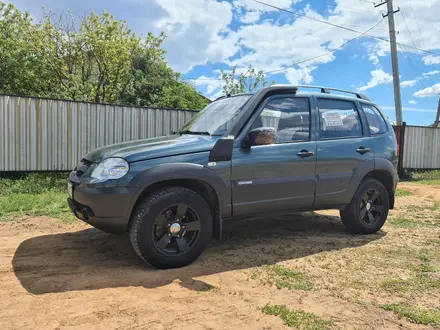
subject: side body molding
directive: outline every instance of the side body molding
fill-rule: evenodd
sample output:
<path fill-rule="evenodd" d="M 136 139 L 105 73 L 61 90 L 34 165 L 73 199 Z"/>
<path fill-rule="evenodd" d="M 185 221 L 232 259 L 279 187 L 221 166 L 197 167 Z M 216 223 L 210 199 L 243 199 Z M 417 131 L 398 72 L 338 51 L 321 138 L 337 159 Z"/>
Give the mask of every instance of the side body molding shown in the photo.
<path fill-rule="evenodd" d="M 138 188 L 137 192 L 133 199 L 129 209 L 127 217 L 129 217 L 137 200 L 143 191 L 149 186 L 156 183 L 171 180 L 186 179 L 190 179 L 202 181 L 210 185 L 215 191 L 218 197 L 220 218 L 231 216 L 231 200 L 230 181 L 225 181 L 216 170 L 212 170 L 200 164 L 188 163 L 167 163 L 154 166 L 144 170 L 136 175 L 127 185 L 129 187 Z"/>

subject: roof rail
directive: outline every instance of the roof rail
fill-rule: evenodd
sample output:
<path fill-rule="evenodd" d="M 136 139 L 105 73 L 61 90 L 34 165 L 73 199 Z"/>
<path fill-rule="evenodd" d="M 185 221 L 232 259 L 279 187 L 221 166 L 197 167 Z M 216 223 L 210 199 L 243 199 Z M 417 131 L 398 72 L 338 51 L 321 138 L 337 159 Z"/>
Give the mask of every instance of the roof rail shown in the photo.
<path fill-rule="evenodd" d="M 359 93 L 346 90 L 333 88 L 321 86 L 307 85 L 295 85 L 296 87 L 311 88 L 321 89 L 321 93 L 331 94 L 330 93 L 330 91 L 336 91 L 343 92 L 356 95 L 357 98 L 365 100 L 370 101 L 370 100 L 366 95 Z"/>

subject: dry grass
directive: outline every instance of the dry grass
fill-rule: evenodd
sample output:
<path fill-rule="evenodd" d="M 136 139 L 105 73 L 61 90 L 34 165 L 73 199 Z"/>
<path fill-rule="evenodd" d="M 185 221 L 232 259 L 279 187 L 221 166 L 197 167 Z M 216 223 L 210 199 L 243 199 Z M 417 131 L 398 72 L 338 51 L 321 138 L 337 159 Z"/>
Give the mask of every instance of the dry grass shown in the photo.
<path fill-rule="evenodd" d="M 100 316 L 103 311 L 113 316 L 115 309 L 131 312 L 117 314 L 117 321 L 129 328 L 135 317 L 142 329 L 157 323 L 169 328 L 182 326 L 181 320 L 173 317 L 166 321 L 158 311 L 169 310 L 169 315 L 182 313 L 182 308 L 199 312 L 187 314 L 188 327 L 204 325 L 217 329 L 244 327 L 282 329 L 285 325 L 305 329 L 403 328 L 416 329 L 423 325 L 439 328 L 440 297 L 440 187 L 408 183 L 401 183 L 395 206 L 382 230 L 374 235 L 350 235 L 342 225 L 336 211 L 313 212 L 225 224 L 225 235 L 222 241 L 213 242 L 197 262 L 183 269 L 164 271 L 156 271 L 140 265 L 126 238 L 108 235 L 84 228 L 84 224 L 68 224 L 50 218 L 34 223 L 2 222 L 0 249 L 3 256 L 0 275 L 3 286 L 0 308 L 3 312 L 0 323 L 15 328 L 31 328 L 25 321 L 30 317 L 36 320 L 33 328 L 44 328 L 56 323 L 61 318 L 69 325 L 79 327 L 85 318 L 76 315 L 85 315 L 91 320 L 88 328 L 94 328 L 106 321 L 114 326 L 116 320 Z M 63 219 L 63 209 L 57 206 L 65 196 L 62 186 L 39 193 L 18 182 L 4 181 L 2 186 L 15 192 L 0 197 L 0 217 L 14 218 L 26 214 L 48 214 Z M 48 310 L 55 310 L 51 315 L 44 312 Z M 45 203 L 50 198 L 54 203 Z"/>
<path fill-rule="evenodd" d="M 412 184 L 402 184 L 401 193 L 397 196 L 396 209 L 391 211 L 389 219 L 381 232 L 379 238 L 359 247 L 324 251 L 299 259 L 286 261 L 279 265 L 263 267 L 254 272 L 254 277 L 259 279 L 261 283 L 296 291 L 304 290 L 304 283 L 308 284 L 307 288 L 322 295 L 327 295 L 363 306 L 378 307 L 389 310 L 413 323 L 437 326 L 440 304 L 440 255 L 439 251 L 440 239 L 440 189 L 428 187 L 414 190 Z M 332 210 L 318 213 L 329 215 L 337 215 Z M 355 235 L 352 240 L 358 239 Z"/>
<path fill-rule="evenodd" d="M 263 308 L 263 312 L 268 315 L 272 315 L 279 316 L 287 326 L 299 329 L 310 330 L 324 330 L 329 328 L 332 324 L 332 320 L 325 320 L 312 313 L 307 312 L 300 310 L 290 309 L 285 306 L 281 305 L 267 305 Z"/>

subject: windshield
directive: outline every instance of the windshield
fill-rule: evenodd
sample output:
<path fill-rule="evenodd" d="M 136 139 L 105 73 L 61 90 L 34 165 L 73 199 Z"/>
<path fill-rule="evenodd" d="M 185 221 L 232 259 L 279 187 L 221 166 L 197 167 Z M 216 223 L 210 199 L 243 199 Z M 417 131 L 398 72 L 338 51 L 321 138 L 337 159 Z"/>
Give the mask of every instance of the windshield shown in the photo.
<path fill-rule="evenodd" d="M 186 124 L 180 129 L 179 133 L 206 133 L 212 135 L 223 135 L 234 125 L 239 118 L 240 113 L 246 103 L 253 95 L 240 95 L 231 97 L 224 98 L 211 103 L 198 113 Z"/>

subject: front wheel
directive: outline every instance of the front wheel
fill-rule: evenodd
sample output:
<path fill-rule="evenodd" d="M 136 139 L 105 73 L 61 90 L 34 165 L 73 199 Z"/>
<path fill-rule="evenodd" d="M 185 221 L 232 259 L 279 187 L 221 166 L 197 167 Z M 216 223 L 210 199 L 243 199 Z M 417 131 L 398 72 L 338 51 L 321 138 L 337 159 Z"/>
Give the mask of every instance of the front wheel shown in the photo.
<path fill-rule="evenodd" d="M 343 223 L 352 233 L 359 234 L 369 234 L 374 233 L 381 229 L 385 222 L 389 211 L 389 197 L 386 189 L 380 181 L 371 178 L 363 181 L 359 186 L 351 202 L 345 209 L 340 211 L 340 215 Z"/>
<path fill-rule="evenodd" d="M 133 247 L 139 257 L 156 268 L 175 268 L 187 265 L 199 257 L 211 237 L 213 217 L 209 206 L 203 198 L 192 190 L 180 187 L 170 187 L 155 192 L 145 198 L 138 206 L 133 215 L 130 228 L 130 239 Z"/>

